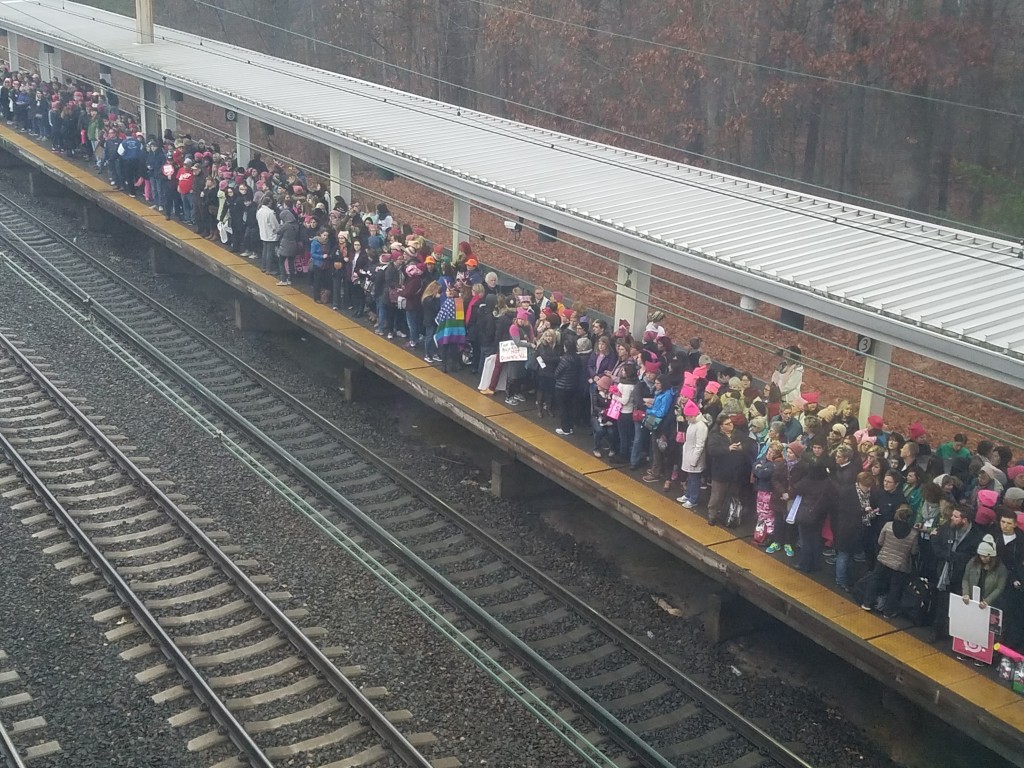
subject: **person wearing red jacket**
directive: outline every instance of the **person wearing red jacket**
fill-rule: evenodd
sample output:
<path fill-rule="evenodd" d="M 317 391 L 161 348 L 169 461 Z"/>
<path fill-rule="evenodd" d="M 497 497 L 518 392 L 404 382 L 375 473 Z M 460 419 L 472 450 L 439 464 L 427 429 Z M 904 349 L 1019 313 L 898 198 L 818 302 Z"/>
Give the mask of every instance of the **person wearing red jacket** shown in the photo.
<path fill-rule="evenodd" d="M 182 203 L 182 222 L 190 226 L 194 223 L 193 216 L 193 198 L 194 172 L 192 167 L 193 163 L 192 159 L 186 157 L 183 161 L 183 165 L 176 171 L 177 191 Z"/>

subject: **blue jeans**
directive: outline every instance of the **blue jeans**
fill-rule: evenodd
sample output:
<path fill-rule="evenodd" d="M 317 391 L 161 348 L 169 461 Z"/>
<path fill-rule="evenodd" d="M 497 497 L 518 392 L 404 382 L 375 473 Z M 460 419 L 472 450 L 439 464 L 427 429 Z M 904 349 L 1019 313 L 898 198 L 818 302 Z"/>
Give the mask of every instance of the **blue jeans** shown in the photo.
<path fill-rule="evenodd" d="M 377 322 L 376 331 L 381 334 L 385 333 L 390 327 L 390 305 L 388 302 L 386 294 L 383 294 L 376 299 Z"/>
<path fill-rule="evenodd" d="M 703 472 L 687 472 L 685 497 L 695 505 L 699 502 L 701 481 Z"/>
<path fill-rule="evenodd" d="M 410 345 L 416 345 L 420 339 L 423 333 L 420 324 L 420 310 L 416 310 L 406 309 L 405 311 L 409 334 L 409 341 Z"/>
<path fill-rule="evenodd" d="M 437 345 L 434 339 L 434 334 L 436 329 L 427 329 L 424 333 L 424 356 L 427 357 L 436 356 L 438 353 Z"/>
<path fill-rule="evenodd" d="M 651 435 L 639 424 L 635 424 L 634 437 L 630 458 L 630 466 L 634 468 L 639 467 L 645 446 L 649 444 Z"/>
<path fill-rule="evenodd" d="M 852 587 L 850 580 L 850 576 L 852 557 L 852 552 L 837 551 L 836 558 L 836 584 L 842 587 L 848 588 Z"/>
<path fill-rule="evenodd" d="M 183 221 L 186 223 L 192 223 L 193 219 L 193 195 L 190 193 L 185 193 L 180 195 L 183 209 Z"/>
<path fill-rule="evenodd" d="M 594 451 L 600 451 L 604 438 L 607 438 L 610 446 L 613 452 L 617 452 L 618 446 L 618 432 L 615 424 L 605 426 L 601 424 L 599 417 L 592 417 L 591 424 L 593 435 L 593 447 Z"/>

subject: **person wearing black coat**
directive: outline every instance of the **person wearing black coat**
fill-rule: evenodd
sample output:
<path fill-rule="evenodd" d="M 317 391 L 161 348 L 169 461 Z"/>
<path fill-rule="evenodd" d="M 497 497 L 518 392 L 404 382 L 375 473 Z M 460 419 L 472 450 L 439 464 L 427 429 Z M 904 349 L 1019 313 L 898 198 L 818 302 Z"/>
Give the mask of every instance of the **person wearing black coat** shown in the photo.
<path fill-rule="evenodd" d="M 749 477 L 752 466 L 753 457 L 744 442 L 732 416 L 722 414 L 717 420 L 717 426 L 709 432 L 706 445 L 706 455 L 708 460 L 711 479 L 711 494 L 708 504 L 708 525 L 715 525 L 722 513 L 723 509 L 734 497 L 738 497 L 741 478 Z M 727 520 L 731 525 L 733 520 Z"/>
<path fill-rule="evenodd" d="M 811 461 L 804 477 L 794 485 L 792 492 L 801 498 L 795 518 L 800 538 L 800 547 L 796 566 L 797 570 L 810 573 L 818 570 L 822 545 L 821 526 L 830 509 L 836 506 L 837 492 L 835 486 L 829 478 L 826 466 L 820 461 Z"/>
<path fill-rule="evenodd" d="M 560 420 L 560 427 L 556 429 L 556 433 L 563 436 L 573 434 L 575 413 L 574 400 L 579 383 L 581 364 L 575 341 L 567 339 L 563 343 L 563 349 L 555 370 L 555 379 L 556 399 L 559 410 Z"/>
<path fill-rule="evenodd" d="M 966 505 L 959 505 L 953 509 L 949 522 L 939 528 L 931 537 L 931 543 L 937 564 L 938 577 L 932 641 L 940 640 L 948 637 L 948 612 L 950 593 L 960 595 L 963 576 L 969 562 L 976 554 L 978 546 L 985 534 L 985 530 L 974 523 L 974 510 Z"/>
<path fill-rule="evenodd" d="M 866 553 L 870 567 L 873 567 L 877 548 L 878 538 L 884 525 L 894 520 L 896 510 L 907 502 L 902 490 L 902 479 L 897 471 L 889 470 L 882 476 L 882 486 L 878 493 L 878 500 L 877 513 L 871 518 L 871 535 L 865 538 Z"/>

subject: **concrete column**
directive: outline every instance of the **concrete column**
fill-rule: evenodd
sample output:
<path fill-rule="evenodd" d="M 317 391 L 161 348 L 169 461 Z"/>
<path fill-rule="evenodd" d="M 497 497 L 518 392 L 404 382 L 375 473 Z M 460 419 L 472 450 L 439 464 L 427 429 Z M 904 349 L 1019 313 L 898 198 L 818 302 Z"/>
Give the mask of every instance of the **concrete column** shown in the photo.
<path fill-rule="evenodd" d="M 636 257 L 621 253 L 619 257 L 619 262 L 616 289 L 615 315 L 612 319 L 612 328 L 617 327 L 618 321 L 625 318 L 630 324 L 631 333 L 635 337 L 640 337 L 647 322 L 651 279 L 650 264 Z"/>
<path fill-rule="evenodd" d="M 25 163 L 17 156 L 5 150 L 0 150 L 0 168 L 7 169 L 25 169 Z"/>
<path fill-rule="evenodd" d="M 84 228 L 91 232 L 106 234 L 122 234 L 135 230 L 130 225 L 94 203 L 84 202 L 82 206 L 82 219 Z"/>
<path fill-rule="evenodd" d="M 161 135 L 166 129 L 176 133 L 177 127 L 176 115 L 177 111 L 176 103 L 172 98 L 170 91 L 167 87 L 160 87 L 158 90 L 158 99 L 160 115 Z"/>
<path fill-rule="evenodd" d="M 354 361 L 342 368 L 342 374 L 340 388 L 343 398 L 347 402 L 360 402 L 377 401 L 389 397 L 394 394 L 394 387 L 369 370 Z"/>
<path fill-rule="evenodd" d="M 73 192 L 61 184 L 40 171 L 36 170 L 30 170 L 28 174 L 28 195 L 35 197 L 44 197 L 60 198 L 73 196 Z"/>
<path fill-rule="evenodd" d="M 136 0 L 136 13 L 137 43 L 142 44 L 150 44 L 154 42 L 154 26 L 153 5 L 152 0 Z"/>
<path fill-rule="evenodd" d="M 235 325 L 241 331 L 264 332 L 286 332 L 290 330 L 294 330 L 294 326 L 284 318 L 280 316 L 253 300 L 245 298 L 235 298 L 234 302 L 235 316 Z"/>
<path fill-rule="evenodd" d="M 886 402 L 885 392 L 888 385 L 892 350 L 892 346 L 885 342 L 874 340 L 871 355 L 865 359 L 862 390 L 858 417 L 861 425 L 866 426 L 868 416 L 875 414 L 883 416 Z"/>
<path fill-rule="evenodd" d="M 330 148 L 330 191 L 332 198 L 331 206 L 333 203 L 333 197 L 341 195 L 350 205 L 352 201 L 352 190 L 351 155 L 335 148 Z"/>
<path fill-rule="evenodd" d="M 733 593 L 721 593 L 715 592 L 708 596 L 706 608 L 702 615 L 706 639 L 714 645 L 751 633 L 768 625 L 771 621 L 767 614 L 757 609 L 754 605 Z"/>
<path fill-rule="evenodd" d="M 7 36 L 8 56 L 8 61 L 11 71 L 16 71 L 20 70 L 20 56 L 18 46 L 18 35 L 9 31 Z"/>
<path fill-rule="evenodd" d="M 53 71 L 51 65 L 51 55 L 48 51 L 53 48 L 43 43 L 39 43 L 38 65 L 40 78 L 42 82 L 50 82 L 53 77 Z"/>
<path fill-rule="evenodd" d="M 50 65 L 52 73 L 51 77 L 58 77 L 63 83 L 64 73 L 62 65 L 62 55 L 60 49 L 55 49 L 50 55 Z"/>
<path fill-rule="evenodd" d="M 523 463 L 512 458 L 491 461 L 491 475 L 490 492 L 495 497 L 509 499 L 519 499 L 532 497 L 548 493 L 558 487 L 553 481 L 535 471 Z"/>
<path fill-rule="evenodd" d="M 157 87 L 155 83 L 143 80 L 140 84 L 139 96 L 141 124 L 143 132 L 147 137 L 152 134 L 160 138 L 160 115 L 158 101 Z"/>
<path fill-rule="evenodd" d="M 149 245 L 148 252 L 148 257 L 152 274 L 157 275 L 200 275 L 205 273 L 203 269 L 159 243 L 154 242 Z"/>
<path fill-rule="evenodd" d="M 240 113 L 236 113 L 235 134 L 236 132 L 236 142 L 237 164 L 244 167 L 247 166 L 251 158 L 250 121 L 249 117 Z"/>
<path fill-rule="evenodd" d="M 470 240 L 471 214 L 471 207 L 470 202 L 467 198 L 455 197 L 453 201 L 452 256 L 457 256 L 459 242 Z"/>

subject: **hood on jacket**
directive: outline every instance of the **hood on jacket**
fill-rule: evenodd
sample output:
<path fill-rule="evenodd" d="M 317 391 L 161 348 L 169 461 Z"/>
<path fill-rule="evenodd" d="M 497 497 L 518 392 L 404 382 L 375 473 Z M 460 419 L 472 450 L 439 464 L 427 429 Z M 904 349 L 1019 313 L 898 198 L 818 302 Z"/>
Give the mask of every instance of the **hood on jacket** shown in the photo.
<path fill-rule="evenodd" d="M 279 216 L 279 220 L 282 225 L 296 222 L 296 217 L 289 207 L 284 207 L 281 212 Z"/>
<path fill-rule="evenodd" d="M 899 539 L 904 539 L 910 534 L 912 527 L 908 521 L 900 520 L 894 520 L 892 526 L 894 536 Z"/>

